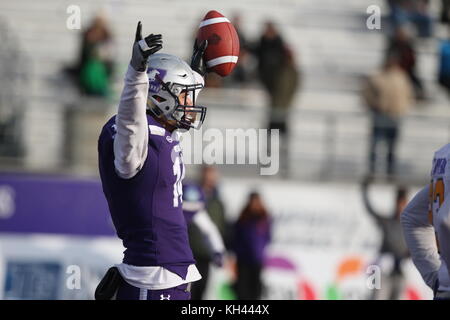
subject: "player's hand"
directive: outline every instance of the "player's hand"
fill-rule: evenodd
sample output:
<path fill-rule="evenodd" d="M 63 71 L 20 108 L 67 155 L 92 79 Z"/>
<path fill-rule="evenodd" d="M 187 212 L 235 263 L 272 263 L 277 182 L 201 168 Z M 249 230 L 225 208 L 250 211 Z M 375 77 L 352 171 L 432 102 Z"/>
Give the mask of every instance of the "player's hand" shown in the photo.
<path fill-rule="evenodd" d="M 205 51 L 208 45 L 208 44 L 207 40 L 202 41 L 199 46 L 197 43 L 197 39 L 194 42 L 194 48 L 190 66 L 191 66 L 192 70 L 198 72 L 203 78 L 208 70 L 205 63 L 203 57 Z"/>
<path fill-rule="evenodd" d="M 139 20 L 136 31 L 135 40 L 133 47 L 132 56 L 130 64 L 137 71 L 142 72 L 146 70 L 147 66 L 147 60 L 149 56 L 159 51 L 162 47 L 162 35 L 160 34 L 155 35 L 151 34 L 143 39 L 141 33 L 142 29 L 142 25 Z"/>

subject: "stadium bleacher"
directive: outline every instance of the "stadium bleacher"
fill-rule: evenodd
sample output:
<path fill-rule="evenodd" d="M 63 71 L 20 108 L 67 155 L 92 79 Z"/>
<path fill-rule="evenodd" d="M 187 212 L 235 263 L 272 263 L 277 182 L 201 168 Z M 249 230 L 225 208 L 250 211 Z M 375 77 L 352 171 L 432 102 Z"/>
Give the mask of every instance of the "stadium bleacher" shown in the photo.
<path fill-rule="evenodd" d="M 144 32 L 158 32 L 164 35 L 164 51 L 187 58 L 190 54 L 192 39 L 197 23 L 208 10 L 215 9 L 231 17 L 238 7 L 245 33 L 252 40 L 258 36 L 263 22 L 269 18 L 278 23 L 286 39 L 298 56 L 304 84 L 295 101 L 290 122 L 292 134 L 289 144 L 289 171 L 292 178 L 309 180 L 360 179 L 366 170 L 370 122 L 359 96 L 361 78 L 376 70 L 381 61 L 386 38 L 382 31 L 365 29 L 366 9 L 369 5 L 379 5 L 385 13 L 385 1 L 278 0 L 245 1 L 231 0 L 213 8 L 204 1 L 190 1 L 172 0 L 169 6 L 162 0 L 148 2 L 142 0 L 120 1 L 76 1 L 81 10 L 81 27 L 85 27 L 97 11 L 102 10 L 108 17 L 115 36 L 118 67 L 115 87 L 117 91 L 115 99 L 91 114 L 87 110 L 97 102 L 80 98 L 61 72 L 62 68 L 74 62 L 78 54 L 80 31 L 66 29 L 70 1 L 38 1 L 24 0 L 18 2 L 0 1 L 0 17 L 15 36 L 20 49 L 29 62 L 27 88 L 20 93 L 27 96 L 22 127 L 25 149 L 24 170 L 71 171 L 81 174 L 96 175 L 96 136 L 103 119 L 114 112 L 124 71 L 129 58 L 131 41 L 137 20 L 143 20 Z M 422 182 L 426 180 L 433 151 L 447 142 L 450 136 L 448 98 L 435 84 L 437 64 L 436 53 L 438 38 L 418 44 L 419 74 L 428 89 L 430 98 L 424 103 L 415 107 L 404 123 L 398 149 L 400 175 L 416 182 Z M 261 128 L 265 126 L 267 108 L 264 93 L 257 84 L 244 89 L 207 89 L 202 98 L 203 104 L 210 106 L 206 128 Z M 78 147 L 71 152 L 77 155 L 69 165 L 66 161 L 67 132 L 73 132 L 70 143 Z M 67 118 L 74 106 L 84 106 L 85 116 L 69 122 Z M 74 123 L 79 127 L 79 134 L 68 129 Z M 227 174 L 236 174 L 231 168 Z M 93 120 L 87 124 L 83 119 Z"/>

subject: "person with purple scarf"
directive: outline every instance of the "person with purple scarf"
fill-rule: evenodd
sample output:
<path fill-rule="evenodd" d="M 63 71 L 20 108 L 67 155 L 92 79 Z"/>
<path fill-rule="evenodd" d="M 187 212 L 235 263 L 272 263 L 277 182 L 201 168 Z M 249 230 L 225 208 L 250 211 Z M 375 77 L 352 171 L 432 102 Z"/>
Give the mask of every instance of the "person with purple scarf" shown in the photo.
<path fill-rule="evenodd" d="M 261 273 L 263 268 L 265 248 L 269 243 L 271 239 L 271 220 L 258 192 L 251 192 L 247 203 L 233 227 L 234 238 L 233 245 L 233 250 L 236 256 L 237 264 L 237 278 L 234 286 L 238 300 L 253 300 L 260 299 L 262 292 L 262 288 Z"/>

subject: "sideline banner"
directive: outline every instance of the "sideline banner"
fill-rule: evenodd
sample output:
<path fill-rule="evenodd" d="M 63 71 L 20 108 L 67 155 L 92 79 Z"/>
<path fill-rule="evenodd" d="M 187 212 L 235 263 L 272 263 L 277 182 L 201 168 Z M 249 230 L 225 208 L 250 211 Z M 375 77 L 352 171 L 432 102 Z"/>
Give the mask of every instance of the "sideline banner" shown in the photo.
<path fill-rule="evenodd" d="M 384 278 L 384 272 L 393 267 L 389 256 L 377 257 L 377 250 L 380 244 L 380 233 L 371 217 L 365 212 L 358 184 L 295 183 L 266 178 L 257 180 L 239 179 L 223 179 L 221 187 L 221 194 L 227 209 L 227 217 L 233 222 L 243 207 L 249 192 L 256 189 L 260 191 L 274 221 L 272 242 L 268 248 L 263 278 L 265 299 L 370 299 L 375 293 L 380 297 L 389 290 L 390 282 Z M 114 231 L 99 180 L 65 177 L 0 174 L 0 299 L 92 299 L 94 289 L 108 267 L 121 261 L 123 248 Z M 223 269 L 212 268 L 207 293 L 209 299 L 233 299 L 231 287 L 234 274 L 229 266 Z M 410 260 L 403 264 L 405 279 L 401 294 L 402 299 L 431 299 L 432 293 L 424 284 Z M 393 188 L 386 185 L 372 187 L 370 195 L 379 211 L 389 213 L 393 203 Z M 371 290 L 368 285 L 375 270 L 372 266 L 378 266 L 381 271 L 381 289 L 377 291 Z M 410 197 L 417 190 L 411 188 Z"/>
<path fill-rule="evenodd" d="M 274 220 L 272 242 L 268 248 L 263 280 L 265 291 L 264 298 L 269 299 L 369 299 L 373 297 L 388 299 L 392 283 L 385 276 L 393 268 L 393 258 L 387 255 L 379 256 L 377 252 L 381 244 L 381 234 L 374 221 L 365 210 L 360 185 L 340 183 L 303 183 L 280 181 L 268 178 L 260 180 L 230 179 L 223 181 L 221 193 L 228 210 L 228 216 L 235 220 L 244 206 L 248 193 L 252 190 L 259 190 Z M 407 259 L 402 266 L 404 278 L 400 280 L 400 299 L 432 299 L 432 291 L 425 285 L 411 260 Z M 394 205 L 395 190 L 393 186 L 381 184 L 372 186 L 368 192 L 374 207 L 384 215 L 389 215 Z M 212 277 L 216 290 L 215 295 L 212 284 L 209 288 L 212 299 L 233 277 L 233 272 L 213 269 L 215 276 Z M 380 289 L 372 290 L 373 276 L 380 270 Z M 419 188 L 410 188 L 409 193 L 410 199 Z"/>

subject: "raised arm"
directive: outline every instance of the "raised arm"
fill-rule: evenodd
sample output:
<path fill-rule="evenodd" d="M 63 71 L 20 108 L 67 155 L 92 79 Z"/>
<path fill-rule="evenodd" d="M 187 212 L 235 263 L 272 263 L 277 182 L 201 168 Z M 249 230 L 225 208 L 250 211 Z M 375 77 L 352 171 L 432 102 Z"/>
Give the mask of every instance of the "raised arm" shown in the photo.
<path fill-rule="evenodd" d="M 361 189 L 362 187 L 362 192 L 363 202 L 368 213 L 376 219 L 377 223 L 380 223 L 380 216 L 375 210 L 371 203 L 369 198 L 368 191 L 369 185 L 371 181 L 369 178 L 365 178 L 362 184 Z"/>
<path fill-rule="evenodd" d="M 436 242 L 435 234 L 435 230 L 428 218 L 428 212 L 429 202 L 428 198 L 429 192 L 429 187 L 427 186 L 417 193 L 404 210 L 401 215 L 401 222 L 405 240 L 410 251 L 413 262 L 420 273 L 425 282 L 430 288 L 434 289 L 438 276 L 438 271 L 441 264 Z"/>
<path fill-rule="evenodd" d="M 116 128 L 117 132 L 114 141 L 114 154 L 115 158 L 114 162 L 117 174 L 124 179 L 128 179 L 134 177 L 140 170 L 147 156 L 148 138 L 148 133 L 146 113 L 146 107 L 149 84 L 146 72 L 148 57 L 162 48 L 161 35 L 151 35 L 142 40 L 141 33 L 141 23 L 139 22 L 137 27 L 134 45 L 133 46 L 132 57 L 125 78 L 124 88 L 121 95 L 118 111 L 116 118 Z"/>

